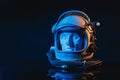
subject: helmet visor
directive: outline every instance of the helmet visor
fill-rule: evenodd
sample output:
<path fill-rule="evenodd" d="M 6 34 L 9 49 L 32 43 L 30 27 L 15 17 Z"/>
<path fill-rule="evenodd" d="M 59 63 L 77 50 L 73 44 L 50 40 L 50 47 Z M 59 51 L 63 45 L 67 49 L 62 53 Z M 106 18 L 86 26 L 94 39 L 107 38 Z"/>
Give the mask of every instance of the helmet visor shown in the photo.
<path fill-rule="evenodd" d="M 57 39 L 57 47 L 59 51 L 72 52 L 80 51 L 86 48 L 87 44 L 87 37 L 84 31 L 80 30 L 76 31 L 59 31 L 57 37 L 58 41 Z"/>

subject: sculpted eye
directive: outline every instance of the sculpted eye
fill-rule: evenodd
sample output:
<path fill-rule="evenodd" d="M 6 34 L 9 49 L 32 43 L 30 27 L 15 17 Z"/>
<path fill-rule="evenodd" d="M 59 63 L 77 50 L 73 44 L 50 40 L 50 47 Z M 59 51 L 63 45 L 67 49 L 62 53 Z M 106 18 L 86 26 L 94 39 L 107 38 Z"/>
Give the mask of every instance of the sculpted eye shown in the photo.
<path fill-rule="evenodd" d="M 61 33 L 60 35 L 60 39 L 66 40 L 67 39 L 70 37 L 71 33 Z"/>
<path fill-rule="evenodd" d="M 65 34 L 61 34 L 60 37 L 60 39 L 65 40 L 66 39 L 66 35 Z"/>
<path fill-rule="evenodd" d="M 73 37 L 74 40 L 79 40 L 81 38 L 77 35 L 76 35 L 74 36 Z"/>
<path fill-rule="evenodd" d="M 63 36 L 62 35 L 61 39 L 64 40 L 67 38 Z"/>

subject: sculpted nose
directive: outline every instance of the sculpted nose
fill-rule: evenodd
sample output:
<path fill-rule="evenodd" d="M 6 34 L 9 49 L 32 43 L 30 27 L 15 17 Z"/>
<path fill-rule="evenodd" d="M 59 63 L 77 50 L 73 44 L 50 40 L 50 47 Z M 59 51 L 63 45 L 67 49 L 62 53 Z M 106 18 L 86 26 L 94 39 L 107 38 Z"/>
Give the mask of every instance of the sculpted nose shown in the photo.
<path fill-rule="evenodd" d="M 71 47 L 73 47 L 73 41 L 71 36 L 70 35 L 67 42 L 67 46 L 68 45 Z"/>

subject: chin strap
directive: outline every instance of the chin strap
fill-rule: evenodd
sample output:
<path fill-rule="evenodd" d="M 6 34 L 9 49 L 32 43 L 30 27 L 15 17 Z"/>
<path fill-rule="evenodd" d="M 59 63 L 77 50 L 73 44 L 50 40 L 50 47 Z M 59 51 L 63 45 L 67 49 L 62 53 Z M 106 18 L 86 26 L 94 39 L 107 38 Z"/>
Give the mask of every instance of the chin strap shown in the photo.
<path fill-rule="evenodd" d="M 98 65 L 102 63 L 102 61 L 98 60 L 92 60 L 86 61 L 84 60 L 80 61 L 82 60 L 72 61 L 62 61 L 55 58 L 55 49 L 54 51 L 55 47 L 53 45 L 47 53 L 48 58 L 49 62 L 53 65 L 51 66 L 62 68 L 70 68 L 75 67 L 82 68 L 86 68 Z"/>

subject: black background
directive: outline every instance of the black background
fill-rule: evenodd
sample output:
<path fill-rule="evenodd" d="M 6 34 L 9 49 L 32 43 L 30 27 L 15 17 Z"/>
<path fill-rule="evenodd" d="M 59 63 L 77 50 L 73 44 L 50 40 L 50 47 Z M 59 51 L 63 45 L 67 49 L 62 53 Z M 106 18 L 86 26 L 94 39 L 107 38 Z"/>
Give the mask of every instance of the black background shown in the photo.
<path fill-rule="evenodd" d="M 119 52 L 120 46 L 120 38 L 119 31 L 120 27 L 119 22 L 120 17 L 119 6 L 118 1 L 112 0 L 107 0 L 105 3 L 105 0 L 76 0 L 72 1 L 68 0 L 42 1 L 41 0 L 37 1 L 33 0 L 0 0 L 0 56 L 1 72 L 0 74 L 3 80 L 7 80 L 7 76 L 9 80 L 18 80 L 20 79 L 24 80 L 24 78 L 26 78 L 30 80 L 34 79 L 35 80 L 39 79 L 40 80 L 41 76 L 38 74 L 46 74 L 49 65 L 50 65 L 47 59 L 46 53 L 53 44 L 53 34 L 51 33 L 51 29 L 53 25 L 56 21 L 60 14 L 68 10 L 79 10 L 83 11 L 88 14 L 88 15 L 91 19 L 91 21 L 96 21 L 94 20 L 100 21 L 101 25 L 101 26 L 96 29 L 97 31 L 97 44 L 98 48 L 96 53 L 95 54 L 94 58 L 102 60 L 106 63 L 110 63 L 113 64 L 114 68 L 116 68 L 115 66 L 119 67 L 120 60 L 120 56 Z M 11 75 L 13 76 L 12 72 L 21 72 L 17 74 L 22 74 L 22 77 L 21 79 L 20 77 L 20 76 L 11 77 Z M 34 76 L 30 78 L 26 77 L 27 76 L 32 76 L 35 72 L 37 76 L 38 77 Z M 119 71 L 118 68 L 115 70 Z M 116 71 L 113 70 L 113 72 L 117 72 Z M 48 80 L 46 79 L 41 79 L 44 80 Z"/>

